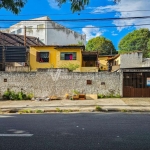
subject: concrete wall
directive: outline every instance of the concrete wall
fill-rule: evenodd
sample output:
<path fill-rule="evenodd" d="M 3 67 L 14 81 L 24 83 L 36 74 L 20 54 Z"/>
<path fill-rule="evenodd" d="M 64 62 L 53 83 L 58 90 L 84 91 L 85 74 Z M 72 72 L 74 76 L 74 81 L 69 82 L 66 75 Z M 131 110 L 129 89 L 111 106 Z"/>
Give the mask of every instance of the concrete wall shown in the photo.
<path fill-rule="evenodd" d="M 134 53 L 121 54 L 120 56 L 120 60 L 121 64 L 120 63 L 120 68 L 129 68 L 142 67 L 143 55 L 143 53 L 141 52 L 134 52 L 136 53 L 132 52 Z"/>
<path fill-rule="evenodd" d="M 142 67 L 150 67 L 150 58 L 144 58 L 142 63 Z"/>
<path fill-rule="evenodd" d="M 21 91 L 21 87 L 26 93 L 32 93 L 36 96 L 34 97 L 53 96 L 60 96 L 62 97 L 66 95 L 64 94 L 72 94 L 72 90 L 77 90 L 82 93 L 89 94 L 103 94 L 108 95 L 112 93 L 122 95 L 122 73 L 111 73 L 107 72 L 91 73 L 82 73 L 70 72 L 69 73 L 67 69 L 41 69 L 37 72 L 6 72 L 0 72 L 0 93 L 1 97 L 2 95 L 7 89 L 8 88 L 17 92 Z M 92 80 L 92 84 L 91 85 L 87 85 L 87 80 Z M 6 81 L 7 79 L 7 82 L 3 82 Z"/>
<path fill-rule="evenodd" d="M 47 44 L 50 45 L 63 45 L 74 44 L 78 44 L 78 42 L 83 42 L 81 43 L 86 44 L 86 35 L 82 35 L 78 33 L 63 26 L 51 21 L 52 22 L 48 22 L 47 25 L 48 30 L 47 31 L 47 40 L 48 38 Z M 54 27 L 55 29 L 55 30 L 53 29 Z"/>

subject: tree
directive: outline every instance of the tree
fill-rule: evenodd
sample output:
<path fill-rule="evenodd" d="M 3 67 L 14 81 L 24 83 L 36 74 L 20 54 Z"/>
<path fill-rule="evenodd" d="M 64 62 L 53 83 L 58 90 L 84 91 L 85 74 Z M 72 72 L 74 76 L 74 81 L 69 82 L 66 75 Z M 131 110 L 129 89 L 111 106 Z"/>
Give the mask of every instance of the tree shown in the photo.
<path fill-rule="evenodd" d="M 15 14 L 18 14 L 20 12 L 21 8 L 23 8 L 27 1 L 28 0 L 0 0 L 0 10 L 1 8 L 5 8 L 5 9 L 9 10 Z M 70 1 L 71 3 L 71 8 L 72 12 L 80 11 L 84 9 L 85 6 L 89 4 L 90 0 L 54 0 L 59 3 L 58 4 L 60 7 L 63 3 L 67 3 L 65 2 Z M 114 0 L 115 3 L 122 1 L 120 0 Z"/>
<path fill-rule="evenodd" d="M 72 2 L 71 3 L 71 8 L 72 12 L 80 11 L 84 9 L 85 6 L 89 4 L 90 0 L 55 0 L 57 1 L 59 6 L 63 5 L 62 4 L 67 2 L 68 1 Z M 112 0 L 116 3 L 118 3 L 122 0 Z"/>
<path fill-rule="evenodd" d="M 23 8 L 27 1 L 28 0 L 0 0 L 0 9 L 3 8 L 7 9 L 8 10 L 9 10 L 15 14 L 18 14 L 20 12 L 21 8 Z"/>
<path fill-rule="evenodd" d="M 86 46 L 86 50 L 89 51 L 99 51 L 100 54 L 108 55 L 111 54 L 115 54 L 117 53 L 113 44 L 112 41 L 109 40 L 104 37 L 97 37 L 90 39 L 87 44 Z"/>
<path fill-rule="evenodd" d="M 72 12 L 80 11 L 83 10 L 86 5 L 88 5 L 90 0 L 70 0 L 71 3 L 71 8 Z M 62 4 L 67 2 L 67 0 L 55 0 L 57 1 L 59 6 L 63 5 Z M 69 1 L 69 0 L 68 0 L 68 1 Z"/>
<path fill-rule="evenodd" d="M 119 48 L 119 53 L 129 52 L 138 51 L 143 51 L 144 58 L 145 57 L 149 57 L 150 43 L 150 33 L 149 29 L 143 28 L 142 28 L 138 30 L 133 30 L 135 31 L 128 33 L 125 37 L 124 36 L 121 40 L 118 46 Z"/>

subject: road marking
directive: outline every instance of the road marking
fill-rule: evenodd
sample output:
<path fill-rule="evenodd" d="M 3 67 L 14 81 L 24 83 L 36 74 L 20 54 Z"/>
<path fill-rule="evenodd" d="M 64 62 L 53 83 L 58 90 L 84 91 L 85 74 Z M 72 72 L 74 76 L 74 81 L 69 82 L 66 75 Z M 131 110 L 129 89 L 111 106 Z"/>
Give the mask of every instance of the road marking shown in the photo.
<path fill-rule="evenodd" d="M 0 134 L 0 137 L 29 137 L 33 136 L 33 134 Z"/>

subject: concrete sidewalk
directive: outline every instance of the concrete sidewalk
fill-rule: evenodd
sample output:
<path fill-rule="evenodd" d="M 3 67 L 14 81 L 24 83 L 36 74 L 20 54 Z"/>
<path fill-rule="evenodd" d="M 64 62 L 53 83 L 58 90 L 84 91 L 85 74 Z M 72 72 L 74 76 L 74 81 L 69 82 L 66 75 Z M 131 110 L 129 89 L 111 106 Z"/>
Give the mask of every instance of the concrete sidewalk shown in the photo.
<path fill-rule="evenodd" d="M 99 106 L 103 109 L 100 111 L 107 111 L 105 112 L 112 111 L 120 111 L 124 112 L 128 111 L 145 112 L 150 112 L 150 98 L 108 98 L 110 99 L 106 99 L 88 100 L 63 100 L 43 101 L 0 101 L 0 111 L 3 112 L 17 112 L 21 110 L 41 110 L 45 112 L 56 112 L 59 110 L 65 110 L 83 112 L 91 112 L 96 111 L 96 106 Z"/>

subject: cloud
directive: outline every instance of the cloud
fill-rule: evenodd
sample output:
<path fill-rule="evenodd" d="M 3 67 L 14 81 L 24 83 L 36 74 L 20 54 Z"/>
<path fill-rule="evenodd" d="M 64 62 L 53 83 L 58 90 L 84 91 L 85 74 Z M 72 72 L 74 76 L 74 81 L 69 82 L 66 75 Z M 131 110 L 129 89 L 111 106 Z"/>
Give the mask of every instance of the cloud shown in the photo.
<path fill-rule="evenodd" d="M 118 34 L 117 35 L 114 31 L 110 32 L 112 33 L 112 36 L 117 36 Z"/>
<path fill-rule="evenodd" d="M 59 9 L 58 4 L 56 1 L 57 0 L 48 0 L 48 2 L 51 8 L 58 9 Z"/>
<path fill-rule="evenodd" d="M 149 10 L 150 6 L 150 0 L 121 0 L 121 2 L 117 4 L 113 5 L 101 6 L 93 9 L 92 13 L 101 13 L 114 12 L 115 10 L 115 17 L 123 18 L 126 17 L 135 17 L 146 16 L 150 16 L 150 11 L 137 11 L 140 10 Z M 124 26 L 122 27 L 117 27 L 118 31 L 120 31 L 124 29 L 125 28 L 130 28 L 126 25 L 131 25 L 138 29 L 139 28 L 143 27 L 148 28 L 150 29 L 150 25 L 135 26 L 135 25 L 142 24 L 150 24 L 150 19 L 130 19 L 126 20 L 115 20 L 111 23 L 117 26 Z"/>
<path fill-rule="evenodd" d="M 91 25 L 88 25 L 83 28 L 82 29 L 83 34 L 86 34 L 86 39 L 87 41 L 92 38 L 99 36 L 101 36 L 102 35 L 104 31 L 101 31 L 100 28 L 92 28 L 95 26 Z"/>

